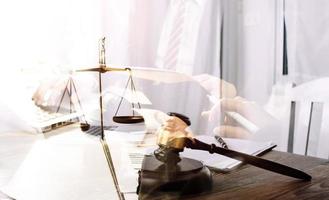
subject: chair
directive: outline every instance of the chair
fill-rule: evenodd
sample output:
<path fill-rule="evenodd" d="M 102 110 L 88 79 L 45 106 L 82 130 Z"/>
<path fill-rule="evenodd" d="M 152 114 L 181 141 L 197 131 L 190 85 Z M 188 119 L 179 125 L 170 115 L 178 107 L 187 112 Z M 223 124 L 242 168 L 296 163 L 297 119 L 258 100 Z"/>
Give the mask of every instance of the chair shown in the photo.
<path fill-rule="evenodd" d="M 329 134 L 325 133 L 329 131 L 329 127 L 326 127 L 326 124 L 321 122 L 326 118 L 326 102 L 329 101 L 329 87 L 329 78 L 321 78 L 297 86 L 292 89 L 289 123 L 289 127 L 287 151 L 291 153 L 296 153 L 315 156 L 317 157 L 328 158 L 329 148 L 325 141 L 329 141 Z"/>

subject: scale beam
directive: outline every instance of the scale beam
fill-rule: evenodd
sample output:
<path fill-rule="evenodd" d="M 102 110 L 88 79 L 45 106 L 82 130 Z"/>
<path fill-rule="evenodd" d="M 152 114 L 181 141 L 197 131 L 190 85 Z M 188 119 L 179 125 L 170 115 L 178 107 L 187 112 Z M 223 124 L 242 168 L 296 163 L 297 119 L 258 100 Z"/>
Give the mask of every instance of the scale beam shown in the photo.
<path fill-rule="evenodd" d="M 94 68 L 88 68 L 84 69 L 76 70 L 76 72 L 97 72 L 102 73 L 111 72 L 115 72 L 126 71 L 128 72 L 132 70 L 129 68 L 115 68 L 100 66 L 102 67 Z"/>

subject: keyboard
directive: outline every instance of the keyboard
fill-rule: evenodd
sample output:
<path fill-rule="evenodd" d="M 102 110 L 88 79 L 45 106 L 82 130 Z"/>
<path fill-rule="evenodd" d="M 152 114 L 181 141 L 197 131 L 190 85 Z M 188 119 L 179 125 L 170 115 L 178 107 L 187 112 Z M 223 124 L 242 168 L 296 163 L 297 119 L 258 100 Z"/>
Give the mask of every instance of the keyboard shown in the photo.
<path fill-rule="evenodd" d="M 89 129 L 85 132 L 88 134 L 96 136 L 100 136 L 101 134 L 101 127 L 96 125 L 91 125 Z M 106 130 L 110 131 L 114 130 L 119 126 L 104 126 L 104 130 Z"/>
<path fill-rule="evenodd" d="M 38 132 L 43 133 L 45 133 L 58 128 L 62 127 L 78 122 L 80 117 L 84 115 L 80 112 L 71 112 L 71 113 L 67 111 L 65 112 L 57 112 L 51 111 L 51 109 L 47 110 L 37 106 L 35 108 L 35 117 L 32 121 L 31 123 L 32 127 L 36 128 Z"/>

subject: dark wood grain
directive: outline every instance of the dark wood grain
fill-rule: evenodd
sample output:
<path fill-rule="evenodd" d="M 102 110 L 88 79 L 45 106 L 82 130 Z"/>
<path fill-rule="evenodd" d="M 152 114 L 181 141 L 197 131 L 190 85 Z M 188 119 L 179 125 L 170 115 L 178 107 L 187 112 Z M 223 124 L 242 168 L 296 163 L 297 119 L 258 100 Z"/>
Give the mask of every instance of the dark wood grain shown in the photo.
<path fill-rule="evenodd" d="M 261 157 L 274 161 L 296 168 L 300 169 L 310 174 L 313 178 L 311 181 L 303 181 L 278 174 L 248 165 L 244 165 L 233 171 L 228 173 L 223 173 L 213 172 L 213 188 L 210 192 L 196 196 L 182 197 L 170 195 L 154 198 L 151 199 L 185 199 L 198 200 L 202 199 L 207 200 L 223 199 L 227 200 L 232 199 L 262 199 L 325 199 L 329 199 L 329 164 L 328 160 L 310 157 L 301 156 L 293 154 L 275 151 L 272 151 Z"/>

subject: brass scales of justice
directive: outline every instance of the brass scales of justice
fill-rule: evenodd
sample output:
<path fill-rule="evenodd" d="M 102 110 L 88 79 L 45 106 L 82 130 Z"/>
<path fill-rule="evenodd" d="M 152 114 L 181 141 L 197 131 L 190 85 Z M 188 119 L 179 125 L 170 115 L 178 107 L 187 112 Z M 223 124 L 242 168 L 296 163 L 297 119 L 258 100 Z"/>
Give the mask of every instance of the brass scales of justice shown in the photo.
<path fill-rule="evenodd" d="M 101 137 L 100 139 L 103 149 L 105 155 L 107 160 L 117 193 L 120 200 L 125 200 L 124 196 L 120 190 L 120 189 L 114 166 L 109 148 L 106 142 L 104 135 L 104 123 L 103 110 L 103 106 L 102 75 L 103 73 L 112 72 L 129 72 L 129 77 L 125 89 L 124 94 L 127 89 L 130 85 L 130 90 L 134 92 L 136 89 L 132 77 L 131 68 L 112 68 L 106 66 L 105 51 L 105 37 L 100 39 L 99 48 L 99 67 L 95 68 L 92 68 L 76 70 L 78 72 L 98 72 L 99 92 L 99 96 L 100 118 L 100 123 Z M 128 116 L 118 116 L 117 114 L 119 110 L 121 104 L 123 100 L 123 96 L 122 96 L 114 116 L 112 117 L 113 121 L 119 123 L 130 124 L 144 122 L 144 117 L 135 115 L 135 111 L 133 110 L 133 116 L 126 115 Z M 81 131 L 87 131 L 90 126 L 85 119 L 85 123 L 80 123 Z M 137 104 L 140 109 L 141 107 L 139 101 Z M 132 106 L 134 109 L 134 104 L 132 101 Z"/>
<path fill-rule="evenodd" d="M 260 168 L 284 175 L 303 180 L 308 181 L 312 179 L 310 175 L 297 169 L 255 156 L 250 155 L 212 144 L 207 144 L 194 138 L 167 138 L 159 133 L 157 145 L 160 147 L 155 150 L 153 155 L 145 155 L 139 174 L 139 184 L 137 190 L 140 199 L 151 198 L 157 195 L 175 192 L 184 195 L 196 194 L 211 190 L 212 186 L 212 178 L 209 169 L 201 162 L 197 160 L 179 157 L 179 153 L 183 151 L 185 147 L 192 149 L 206 151 L 212 154 L 214 153 L 226 156 Z M 110 151 L 104 137 L 104 129 L 102 97 L 102 73 L 111 72 L 125 71 L 129 73 L 129 77 L 127 85 L 131 80 L 131 89 L 135 90 L 134 84 L 132 80 L 132 68 L 111 68 L 106 66 L 105 61 L 105 37 L 100 40 L 99 68 L 94 68 L 75 70 L 78 72 L 99 72 L 99 99 L 101 126 L 101 136 L 100 140 L 109 166 L 119 199 L 121 200 L 125 199 L 123 194 L 120 189 Z M 112 120 L 119 123 L 138 123 L 144 121 L 143 117 L 134 115 L 130 116 L 117 116 L 117 111 Z M 176 113 L 168 113 L 168 114 L 179 118 L 184 121 L 187 125 L 191 124 L 187 116 Z M 81 123 L 81 130 L 88 129 L 88 124 Z M 119 106 L 123 100 L 121 99 Z"/>

